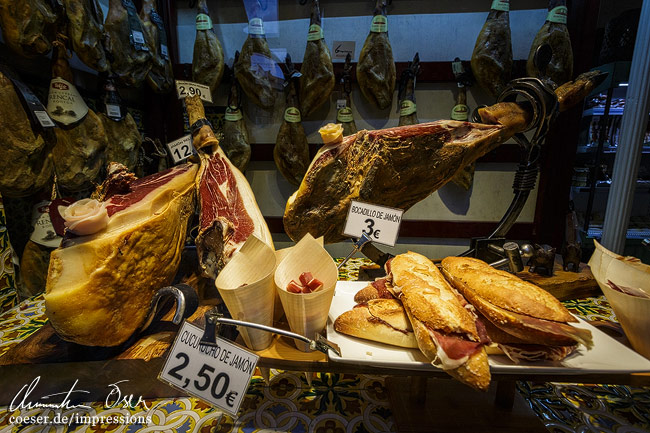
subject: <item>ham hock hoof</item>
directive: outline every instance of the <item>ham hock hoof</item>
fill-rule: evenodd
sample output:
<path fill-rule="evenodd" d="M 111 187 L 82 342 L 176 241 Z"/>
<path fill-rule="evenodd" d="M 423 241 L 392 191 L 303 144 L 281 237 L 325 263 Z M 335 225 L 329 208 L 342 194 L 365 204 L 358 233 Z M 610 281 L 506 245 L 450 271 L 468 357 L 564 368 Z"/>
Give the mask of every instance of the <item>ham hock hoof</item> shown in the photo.
<path fill-rule="evenodd" d="M 46 314 L 58 335 L 65 340 L 82 345 L 112 347 L 124 342 L 145 323 L 151 301 L 156 291 L 170 284 L 177 271 L 186 235 L 187 222 L 194 209 L 195 179 L 198 167 L 192 164 L 185 164 L 141 179 L 122 181 L 112 186 L 104 184 L 103 191 L 119 191 L 104 199 L 108 220 L 106 227 L 91 235 L 75 237 L 66 236 L 60 247 L 52 252 L 45 294 Z"/>

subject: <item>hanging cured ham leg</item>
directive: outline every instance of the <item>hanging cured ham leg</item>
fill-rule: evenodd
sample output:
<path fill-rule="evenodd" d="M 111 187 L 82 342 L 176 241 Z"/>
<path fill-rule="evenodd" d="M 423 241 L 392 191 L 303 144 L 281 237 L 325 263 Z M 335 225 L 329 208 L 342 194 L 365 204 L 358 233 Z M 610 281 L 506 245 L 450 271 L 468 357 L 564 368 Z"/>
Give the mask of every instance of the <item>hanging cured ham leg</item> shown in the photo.
<path fill-rule="evenodd" d="M 138 15 L 132 0 L 110 0 L 105 25 L 107 40 L 106 46 L 108 56 L 111 60 L 110 64 L 111 70 L 123 85 L 137 87 L 144 81 L 151 67 L 152 54 L 149 49 L 146 40 L 148 36 L 144 29 L 144 25 Z"/>
<path fill-rule="evenodd" d="M 388 37 L 386 10 L 386 0 L 377 0 L 370 32 L 364 43 L 357 65 L 356 75 L 359 87 L 365 97 L 380 109 L 386 109 L 391 105 L 396 81 L 396 71 L 391 47 Z"/>
<path fill-rule="evenodd" d="M 15 52 L 24 57 L 30 57 L 47 54 L 51 49 L 52 26 L 58 18 L 46 1 L 42 0 L 0 0 L 0 26 L 5 44 Z"/>
<path fill-rule="evenodd" d="M 406 210 L 435 191 L 454 177 L 457 172 L 528 126 L 531 115 L 526 106 L 510 102 L 504 102 L 480 110 L 483 121 L 492 125 L 445 120 L 415 125 L 371 131 L 363 130 L 340 141 L 323 146 L 312 161 L 299 188 L 288 200 L 284 216 L 284 230 L 294 240 L 300 240 L 307 232 L 316 237 L 324 236 L 326 244 L 345 239 L 342 233 L 351 200 L 357 200 Z M 603 78 L 603 74 L 590 72 L 580 76 L 573 82 L 556 89 L 561 111 L 584 98 Z"/>
<path fill-rule="evenodd" d="M 411 63 L 410 61 L 407 68 L 402 74 L 400 79 L 399 98 L 399 107 L 400 116 L 398 126 L 414 125 L 419 123 L 415 101 L 415 90 L 416 78 L 419 72 L 419 53 L 416 53 Z"/>
<path fill-rule="evenodd" d="M 429 195 L 453 177 L 457 171 L 502 143 L 505 138 L 502 126 L 474 124 L 463 122 L 442 121 L 371 131 L 362 130 L 355 135 L 347 136 L 340 142 L 323 146 L 312 162 L 297 192 L 288 199 L 284 219 L 285 232 L 294 240 L 300 240 L 307 232 L 316 237 L 324 236 L 326 244 L 346 239 L 342 234 L 351 199 L 398 208 L 406 210 Z"/>
<path fill-rule="evenodd" d="M 546 21 L 537 34 L 532 44 L 526 66 L 527 72 L 529 76 L 537 77 L 545 81 L 550 80 L 554 86 L 559 86 L 570 80 L 573 74 L 573 56 L 570 36 L 567 27 L 567 13 L 566 0 L 550 0 L 548 8 L 549 12 Z M 548 64 L 544 66 L 542 71 L 535 63 L 535 56 L 538 48 L 546 43 L 551 47 L 552 56 Z"/>
<path fill-rule="evenodd" d="M 196 37 L 193 51 L 192 68 L 192 72 L 193 80 L 206 85 L 210 87 L 211 92 L 214 99 L 216 96 L 216 92 L 222 78 L 224 70 L 224 60 L 223 49 L 214 31 L 212 21 L 209 14 L 206 0 L 199 0 L 197 7 L 196 26 Z"/>
<path fill-rule="evenodd" d="M 48 97 L 48 113 L 60 125 L 65 126 L 56 129 L 57 142 L 52 152 L 55 171 L 59 187 L 68 192 L 75 192 L 90 188 L 100 180 L 101 170 L 105 162 L 105 150 L 108 144 L 105 130 L 99 117 L 94 111 L 88 108 L 74 88 L 74 79 L 72 70 L 67 60 L 68 56 L 65 44 L 58 39 L 55 43 L 52 66 L 52 80 Z M 65 104 L 75 100 L 69 105 Z"/>
<path fill-rule="evenodd" d="M 494 0 L 486 21 L 478 36 L 471 59 L 471 68 L 478 83 L 495 97 L 499 95 L 510 79 L 513 61 L 509 20 L 509 0 Z"/>
<path fill-rule="evenodd" d="M 153 91 L 160 93 L 168 92 L 174 85 L 172 66 L 168 51 L 168 47 L 167 36 L 161 16 L 157 12 L 154 0 L 144 0 L 140 11 L 140 15 L 147 38 L 148 46 L 152 56 L 151 68 L 147 76 L 147 83 Z"/>
<path fill-rule="evenodd" d="M 0 145 L 4 161 L 0 166 L 0 194 L 4 197 L 23 197 L 34 193 L 45 186 L 52 177 L 53 169 L 53 162 L 51 151 L 56 141 L 53 133 L 49 131 L 32 130 L 28 113 L 24 110 L 19 97 L 11 80 L 0 72 L 0 127 L 3 133 L 0 137 Z"/>
<path fill-rule="evenodd" d="M 69 21 L 68 30 L 68 34 L 72 44 L 72 48 L 80 59 L 89 67 L 99 72 L 105 72 L 108 68 L 108 64 L 102 42 L 104 35 L 104 17 L 100 6 L 97 0 L 64 0 L 64 6 L 66 15 Z"/>
<path fill-rule="evenodd" d="M 249 236 L 254 235 L 273 248 L 271 236 L 248 182 L 241 172 L 230 162 L 223 151 L 219 146 L 219 142 L 206 119 L 203 106 L 198 96 L 185 99 L 191 128 L 196 131 L 193 140 L 194 147 L 199 151 L 201 163 L 196 182 L 200 207 L 200 220 L 199 231 L 196 242 L 200 266 L 205 277 L 215 278 L 235 252 L 242 246 Z"/>
<path fill-rule="evenodd" d="M 309 31 L 307 39 L 307 43 L 301 69 L 300 88 L 301 111 L 306 116 L 311 115 L 314 111 L 328 100 L 335 84 L 335 79 L 330 51 L 325 42 L 321 26 L 321 14 L 318 0 L 313 0 L 311 14 Z"/>

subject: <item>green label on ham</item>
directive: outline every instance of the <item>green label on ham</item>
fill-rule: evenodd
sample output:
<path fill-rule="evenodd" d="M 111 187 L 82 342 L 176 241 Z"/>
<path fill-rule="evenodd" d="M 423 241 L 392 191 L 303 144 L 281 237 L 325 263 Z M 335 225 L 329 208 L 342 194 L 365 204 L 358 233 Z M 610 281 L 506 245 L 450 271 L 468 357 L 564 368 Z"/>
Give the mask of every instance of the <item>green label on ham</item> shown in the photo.
<path fill-rule="evenodd" d="M 554 8 L 548 13 L 546 21 L 555 23 L 566 24 L 567 22 L 567 6 L 559 6 Z"/>
<path fill-rule="evenodd" d="M 311 24 L 313 25 L 310 25 L 308 34 L 307 39 L 309 41 L 317 41 L 323 39 L 323 32 L 322 27 L 316 24 Z"/>
<path fill-rule="evenodd" d="M 383 15 L 377 15 L 373 17 L 373 18 L 370 30 L 372 32 L 378 33 L 382 33 L 387 32 L 387 17 Z"/>
<path fill-rule="evenodd" d="M 225 112 L 225 116 L 224 117 L 226 121 L 238 121 L 242 119 L 242 115 L 241 110 L 228 107 Z"/>
<path fill-rule="evenodd" d="M 409 100 L 403 100 L 400 105 L 400 116 L 407 116 L 412 114 L 416 112 L 416 105 L 413 101 Z"/>
<path fill-rule="evenodd" d="M 467 105 L 461 104 L 457 104 L 459 105 L 454 106 L 451 113 L 451 119 L 461 121 L 467 121 L 468 119 L 468 114 L 469 110 Z"/>
<path fill-rule="evenodd" d="M 493 0 L 491 8 L 492 10 L 503 11 L 509 11 L 509 0 Z"/>
<path fill-rule="evenodd" d="M 209 15 L 205 14 L 197 14 L 196 19 L 196 30 L 209 30 L 213 28 L 213 26 L 212 21 Z"/>
<path fill-rule="evenodd" d="M 285 110 L 284 117 L 285 121 L 289 122 L 290 123 L 299 123 L 301 120 L 301 115 L 299 109 L 294 107 L 289 107 Z"/>
<path fill-rule="evenodd" d="M 346 107 L 339 109 L 337 113 L 337 121 L 342 123 L 346 123 L 351 122 L 354 120 L 353 115 L 351 108 L 347 107 Z"/>
<path fill-rule="evenodd" d="M 248 32 L 251 35 L 263 35 L 265 34 L 263 24 L 263 20 L 260 18 L 254 18 L 249 21 Z"/>

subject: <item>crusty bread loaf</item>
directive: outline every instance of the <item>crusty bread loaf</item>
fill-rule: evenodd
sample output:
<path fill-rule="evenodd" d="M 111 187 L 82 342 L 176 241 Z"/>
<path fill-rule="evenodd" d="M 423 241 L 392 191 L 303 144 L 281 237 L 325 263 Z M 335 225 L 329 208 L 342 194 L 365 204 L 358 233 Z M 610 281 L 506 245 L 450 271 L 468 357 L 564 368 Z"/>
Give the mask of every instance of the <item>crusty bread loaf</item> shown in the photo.
<path fill-rule="evenodd" d="M 485 391 L 489 388 L 491 377 L 487 356 L 487 354 L 484 347 L 471 355 L 467 361 L 457 368 L 445 370 L 448 374 L 466 384 L 478 390 Z M 418 347 L 423 354 L 435 365 L 442 367 L 434 362 L 438 359 L 437 347 L 429 331 L 424 323 L 416 319 L 411 314 L 407 314 L 412 324 Z"/>
<path fill-rule="evenodd" d="M 385 289 L 381 290 L 374 286 L 379 285 L 381 289 L 381 284 L 387 285 L 389 284 L 385 281 L 378 280 L 369 284 L 357 292 L 354 297 L 354 301 L 357 303 L 363 303 L 373 299 L 390 299 L 394 298 L 391 293 L 390 289 Z"/>
<path fill-rule="evenodd" d="M 590 331 L 573 327 L 566 323 L 550 321 L 534 318 L 524 314 L 518 314 L 498 307 L 488 302 L 468 289 L 466 296 L 469 302 L 495 325 L 504 331 L 529 343 L 548 345 L 573 345 L 576 341 L 583 343 L 587 348 L 592 346 Z"/>
<path fill-rule="evenodd" d="M 516 313 L 524 314 L 543 319 L 560 322 L 573 322 L 577 321 L 559 301 L 548 292 L 531 283 L 526 282 L 507 272 L 495 269 L 479 259 L 463 257 L 447 257 L 442 262 L 442 270 L 445 276 L 465 297 L 469 299 L 466 293 L 468 289 L 484 300 L 503 309 Z"/>
<path fill-rule="evenodd" d="M 423 322 L 432 329 L 441 330 L 447 333 L 457 333 L 468 334 L 478 340 L 475 319 L 464 307 L 459 296 L 454 288 L 450 286 L 436 266 L 428 258 L 416 253 L 411 252 L 396 256 L 391 262 L 391 270 L 393 278 L 393 285 L 396 292 L 401 293 L 400 298 L 405 306 L 415 318 Z"/>
<path fill-rule="evenodd" d="M 464 306 L 466 302 L 446 280 L 436 266 L 429 259 L 419 254 L 410 252 L 395 257 L 390 264 L 394 291 L 398 293 L 411 322 L 420 351 L 435 365 L 443 369 L 452 376 L 476 389 L 484 391 L 488 389 L 491 377 L 485 348 L 481 346 L 470 355 L 466 355 L 465 362 L 462 358 L 456 359 L 440 359 L 446 353 L 438 349 L 437 344 L 432 335 L 432 330 L 444 335 L 461 337 L 467 342 L 479 343 L 480 339 L 476 326 L 476 319 Z"/>
<path fill-rule="evenodd" d="M 497 327 L 527 344 L 537 344 L 553 346 L 573 346 L 577 342 L 589 348 L 593 345 L 591 333 L 587 330 L 573 327 L 567 323 L 577 321 L 559 301 L 547 292 L 506 272 L 496 270 L 478 259 L 449 257 L 442 261 L 442 271 L 447 278 L 479 312 Z"/>
<path fill-rule="evenodd" d="M 411 326 L 401 302 L 395 299 L 375 299 L 359 305 L 352 309 L 341 314 L 334 322 L 334 328 L 337 332 L 365 339 L 407 348 L 418 348 L 417 343 Z"/>

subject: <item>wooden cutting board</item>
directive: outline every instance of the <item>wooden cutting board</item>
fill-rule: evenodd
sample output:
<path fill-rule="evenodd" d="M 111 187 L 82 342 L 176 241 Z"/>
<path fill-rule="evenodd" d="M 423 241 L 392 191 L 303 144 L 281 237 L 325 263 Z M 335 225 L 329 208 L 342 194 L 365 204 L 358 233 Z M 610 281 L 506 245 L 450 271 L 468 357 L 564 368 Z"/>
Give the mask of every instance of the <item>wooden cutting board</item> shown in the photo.
<path fill-rule="evenodd" d="M 580 298 L 603 295 L 587 264 L 581 263 L 579 267 L 579 272 L 568 272 L 563 270 L 560 262 L 556 259 L 553 276 L 549 277 L 535 273 L 531 273 L 526 270 L 517 274 L 521 278 L 534 284 L 548 291 L 560 300 L 578 299 Z"/>

